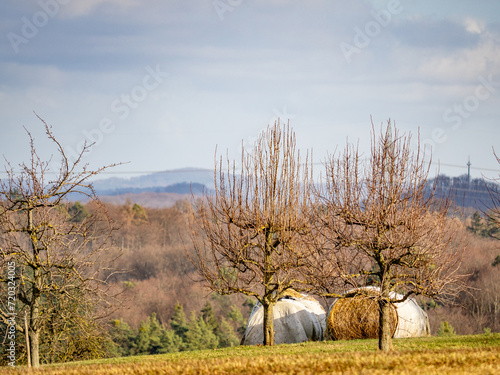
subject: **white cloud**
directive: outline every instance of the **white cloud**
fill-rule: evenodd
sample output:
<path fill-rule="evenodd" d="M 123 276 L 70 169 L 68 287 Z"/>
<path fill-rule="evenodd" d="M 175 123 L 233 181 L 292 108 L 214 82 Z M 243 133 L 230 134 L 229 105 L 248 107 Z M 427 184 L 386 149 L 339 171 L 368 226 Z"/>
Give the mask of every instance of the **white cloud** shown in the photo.
<path fill-rule="evenodd" d="M 421 61 L 418 71 L 423 78 L 441 82 L 456 83 L 460 82 L 465 83 L 475 82 L 479 75 L 497 74 L 500 70 L 500 46 L 492 40 L 488 40 L 476 48 L 457 51 L 450 54 L 441 53 L 437 55 Z"/>
<path fill-rule="evenodd" d="M 484 31 L 485 27 L 485 23 L 481 21 L 476 19 L 470 18 L 465 18 L 464 23 L 466 30 L 470 33 L 476 34 L 480 34 Z"/>

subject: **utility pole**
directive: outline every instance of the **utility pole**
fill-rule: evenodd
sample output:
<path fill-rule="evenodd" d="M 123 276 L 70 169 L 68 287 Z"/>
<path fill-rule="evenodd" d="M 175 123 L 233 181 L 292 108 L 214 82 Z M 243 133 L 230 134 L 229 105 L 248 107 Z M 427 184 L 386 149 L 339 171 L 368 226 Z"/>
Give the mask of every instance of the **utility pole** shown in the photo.
<path fill-rule="evenodd" d="M 468 170 L 467 183 L 468 187 L 470 187 L 470 170 L 471 164 L 470 160 L 470 156 L 469 154 L 468 163 L 466 165 L 468 166 Z"/>

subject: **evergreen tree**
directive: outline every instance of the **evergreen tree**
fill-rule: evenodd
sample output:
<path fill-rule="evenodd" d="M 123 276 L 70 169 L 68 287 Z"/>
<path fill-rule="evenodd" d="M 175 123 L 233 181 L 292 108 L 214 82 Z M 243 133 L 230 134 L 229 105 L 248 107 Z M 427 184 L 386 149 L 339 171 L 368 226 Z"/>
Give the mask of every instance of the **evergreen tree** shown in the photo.
<path fill-rule="evenodd" d="M 136 354 L 149 354 L 150 339 L 149 334 L 150 334 L 149 329 L 149 317 L 147 321 L 141 321 L 136 341 L 137 349 Z"/>
<path fill-rule="evenodd" d="M 188 329 L 188 326 L 186 321 L 186 317 L 182 305 L 176 304 L 174 312 L 174 314 L 171 319 L 170 324 L 172 329 L 176 335 L 177 335 L 184 341 L 186 337 L 186 333 Z"/>
<path fill-rule="evenodd" d="M 217 337 L 213 331 L 209 328 L 205 322 L 202 317 L 197 318 L 195 313 L 191 312 L 190 321 L 188 324 L 188 329 L 186 333 L 186 343 L 188 351 L 189 350 L 214 349 L 218 347 L 219 342 Z"/>
<path fill-rule="evenodd" d="M 246 321 L 243 317 L 241 310 L 236 306 L 235 305 L 231 305 L 229 310 L 227 314 L 228 319 L 233 322 L 236 328 L 237 332 L 243 335 L 246 329 L 247 322 Z"/>
<path fill-rule="evenodd" d="M 219 341 L 219 347 L 223 348 L 224 347 L 230 347 L 239 345 L 240 341 L 236 335 L 232 326 L 226 319 L 222 318 L 220 325 L 220 329 L 218 337 Z"/>
<path fill-rule="evenodd" d="M 116 357 L 127 356 L 132 355 L 136 353 L 136 336 L 137 336 L 127 323 L 120 319 L 111 321 L 110 336 L 114 344 L 114 345 L 109 351 L 111 355 Z"/>
<path fill-rule="evenodd" d="M 488 214 L 485 219 L 477 210 L 473 215 L 471 219 L 471 224 L 466 228 L 476 235 L 486 237 L 494 237 L 498 234 L 499 230 L 498 226 L 494 220 Z"/>
<path fill-rule="evenodd" d="M 148 352 L 151 354 L 158 354 L 162 347 L 161 339 L 164 329 L 158 320 L 155 312 L 154 311 L 148 319 L 149 327 L 149 348 Z"/>
<path fill-rule="evenodd" d="M 483 226 L 482 222 L 482 218 L 479 212 L 475 211 L 471 219 L 471 224 L 468 228 L 471 232 L 477 235 L 482 235 Z"/>
<path fill-rule="evenodd" d="M 172 330 L 164 329 L 160 338 L 161 348 L 157 353 L 171 353 L 180 351 L 182 348 L 183 340 Z"/>
<path fill-rule="evenodd" d="M 215 316 L 215 314 L 211 304 L 208 300 L 205 305 L 201 311 L 202 317 L 208 327 L 209 328 L 217 335 L 219 334 L 220 328 L 219 324 Z"/>
<path fill-rule="evenodd" d="M 488 237 L 493 237 L 498 238 L 499 229 L 498 225 L 495 220 L 494 220 L 490 217 L 489 216 L 486 220 L 482 233 L 483 236 Z"/>
<path fill-rule="evenodd" d="M 157 318 L 156 313 L 153 312 L 150 317 L 148 317 L 146 321 L 140 323 L 139 331 L 137 337 L 137 354 L 157 354 L 161 352 L 163 348 L 164 343 L 162 343 L 162 339 L 164 335 L 165 329 L 160 323 Z"/>
<path fill-rule="evenodd" d="M 90 215 L 85 207 L 81 203 L 77 201 L 68 209 L 69 220 L 73 222 L 81 222 L 86 218 L 90 216 Z"/>

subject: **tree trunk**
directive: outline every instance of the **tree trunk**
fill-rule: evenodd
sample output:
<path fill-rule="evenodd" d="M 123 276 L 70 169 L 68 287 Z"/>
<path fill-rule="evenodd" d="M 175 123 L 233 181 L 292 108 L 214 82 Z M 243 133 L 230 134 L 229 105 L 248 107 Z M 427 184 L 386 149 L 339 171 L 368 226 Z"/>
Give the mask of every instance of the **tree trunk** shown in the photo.
<path fill-rule="evenodd" d="M 29 332 L 27 318 L 27 313 L 25 309 L 24 314 L 24 331 L 26 344 L 27 360 L 27 366 L 30 367 L 31 367 L 31 356 L 30 347 Z"/>
<path fill-rule="evenodd" d="M 498 295 L 496 295 L 495 297 L 494 295 L 493 310 L 493 331 L 497 331 L 497 318 L 499 307 Z"/>
<path fill-rule="evenodd" d="M 31 361 L 31 366 L 35 368 L 40 366 L 39 353 L 39 336 L 40 334 L 38 326 L 39 324 L 39 297 L 35 296 L 39 293 L 33 292 L 33 298 L 30 311 L 30 317 L 29 338 Z M 38 270 L 35 270 L 35 274 L 36 274 Z M 33 289 L 36 290 L 35 286 Z"/>
<path fill-rule="evenodd" d="M 383 351 L 393 351 L 392 336 L 392 331 L 390 323 L 391 305 L 389 301 L 383 298 L 379 300 L 379 349 Z"/>
<path fill-rule="evenodd" d="M 39 308 L 41 295 L 40 294 L 42 279 L 42 273 L 40 267 L 38 265 L 32 266 L 33 270 L 33 282 L 31 294 L 30 309 L 30 325 L 29 330 L 31 362 L 31 367 L 40 367 L 39 354 L 39 324 L 40 312 Z M 28 211 L 28 230 L 34 259 L 36 263 L 40 263 L 40 258 L 39 250 L 37 246 L 38 236 L 33 224 L 33 208 Z"/>
<path fill-rule="evenodd" d="M 270 346 L 274 345 L 274 327 L 273 322 L 274 318 L 273 313 L 274 305 L 273 303 L 263 304 L 264 311 L 263 324 L 264 340 L 263 345 Z"/>
<path fill-rule="evenodd" d="M 31 331 L 30 332 L 30 346 L 31 362 L 31 366 L 35 368 L 40 366 L 39 353 L 39 332 Z"/>
<path fill-rule="evenodd" d="M 272 254 L 275 249 L 272 243 L 273 241 L 273 234 L 267 229 L 265 229 L 265 237 L 266 239 L 264 265 L 264 282 L 265 294 L 263 300 L 264 315 L 263 319 L 264 341 L 263 345 L 270 346 L 274 345 L 274 323 L 273 325 L 274 318 L 273 309 L 276 302 L 272 297 L 272 290 L 271 285 L 273 284 L 274 272 L 272 265 Z"/>

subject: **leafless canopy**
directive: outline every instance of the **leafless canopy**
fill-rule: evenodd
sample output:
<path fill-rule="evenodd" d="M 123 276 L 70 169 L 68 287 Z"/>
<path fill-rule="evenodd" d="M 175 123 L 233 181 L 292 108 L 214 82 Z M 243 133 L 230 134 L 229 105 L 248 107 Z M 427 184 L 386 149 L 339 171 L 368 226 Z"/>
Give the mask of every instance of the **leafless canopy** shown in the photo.
<path fill-rule="evenodd" d="M 189 256 L 209 288 L 221 294 L 240 293 L 254 297 L 266 308 L 272 306 L 289 287 L 301 291 L 307 283 L 300 270 L 308 256 L 303 240 L 311 229 L 307 214 L 312 182 L 312 172 L 308 157 L 302 162 L 295 143 L 295 136 L 288 126 L 282 126 L 278 122 L 261 134 L 252 152 L 248 153 L 242 152 L 241 165 L 241 174 L 237 174 L 236 165 L 228 160 L 225 170 L 222 158 L 216 163 L 213 194 L 207 194 L 202 202 L 197 203 L 194 211 L 193 233 L 194 253 Z"/>
<path fill-rule="evenodd" d="M 491 188 L 487 185 L 489 193 L 493 203 L 493 209 L 489 210 L 485 212 L 483 211 L 486 216 L 495 226 L 500 228 L 500 192 Z M 500 164 L 500 158 L 494 150 L 493 151 L 494 155 L 498 163 Z M 491 235 L 496 239 L 500 239 L 500 235 L 496 234 Z M 497 182 L 500 182 L 500 177 L 494 180 Z"/>
<path fill-rule="evenodd" d="M 450 200 L 434 200 L 434 190 L 428 188 L 427 179 L 431 162 L 426 162 L 420 147 L 415 151 L 411 150 L 411 136 L 400 136 L 397 130 L 392 131 L 390 121 L 388 127 L 382 127 L 378 137 L 373 133 L 370 158 L 365 162 L 356 147 L 348 144 L 343 154 L 338 157 L 333 156 L 326 162 L 326 183 L 324 189 L 318 191 L 317 245 L 319 249 L 317 263 L 320 269 L 314 282 L 323 292 L 339 291 L 373 285 L 379 287 L 379 301 L 385 303 L 402 301 L 413 295 L 436 296 L 452 292 L 462 278 L 458 273 L 463 248 L 455 236 L 459 223 L 450 218 Z M 392 292 L 401 293 L 401 297 Z"/>

